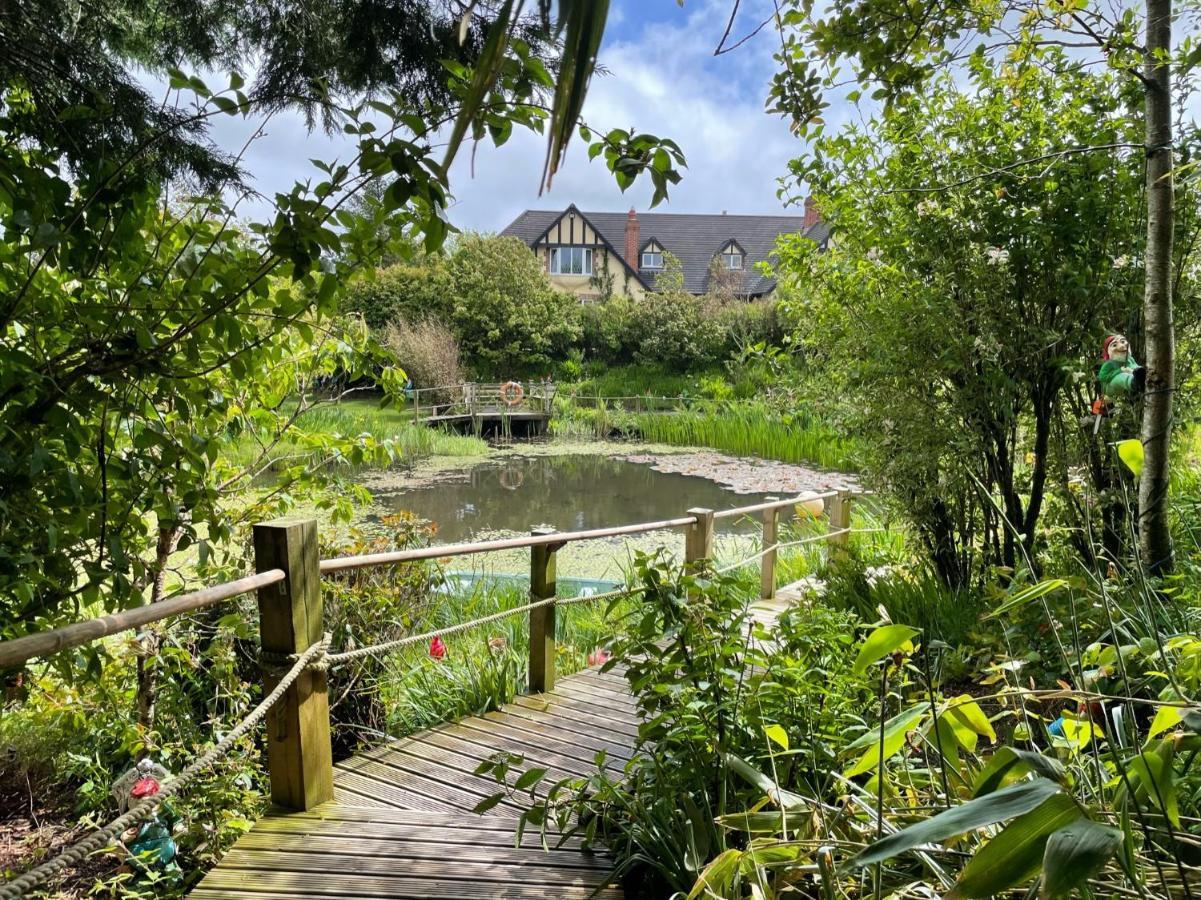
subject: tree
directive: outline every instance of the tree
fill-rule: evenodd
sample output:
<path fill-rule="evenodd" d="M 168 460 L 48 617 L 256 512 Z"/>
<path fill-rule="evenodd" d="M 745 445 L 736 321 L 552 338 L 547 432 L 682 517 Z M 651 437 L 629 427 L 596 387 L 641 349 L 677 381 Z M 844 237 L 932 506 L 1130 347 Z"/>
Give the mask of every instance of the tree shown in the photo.
<path fill-rule="evenodd" d="M 842 78 L 838 64 L 850 61 L 856 81 L 888 106 L 924 87 L 935 71 L 975 58 L 1004 54 L 1009 59 L 1029 59 L 1067 71 L 1089 64 L 1083 52 L 1095 49 L 1103 63 L 1132 80 L 1144 93 L 1142 148 L 1146 155 L 1146 255 L 1144 271 L 1143 321 L 1148 391 L 1143 407 L 1141 432 L 1145 458 L 1139 493 L 1140 546 L 1143 563 L 1154 572 L 1170 570 L 1173 556 L 1167 524 L 1169 455 L 1173 392 L 1175 388 L 1172 279 L 1174 205 L 1172 147 L 1172 69 L 1183 75 L 1200 57 L 1188 41 L 1174 52 L 1170 32 L 1175 13 L 1171 0 L 1147 0 L 1141 24 L 1135 7 L 1090 5 L 1084 0 L 1006 0 L 999 4 L 980 6 L 894 0 L 842 0 L 822 7 L 824 18 L 814 18 L 809 0 L 789 0 L 779 18 L 782 33 L 781 70 L 774 81 L 772 109 L 792 117 L 800 134 L 820 134 L 824 94 Z M 1060 153 L 1112 153 L 1122 147 L 1081 145 L 1063 149 Z M 1032 157 L 1015 163 L 1015 170 L 1047 165 L 1049 160 Z M 1186 2 L 1181 8 L 1195 18 L 1196 4 Z M 1047 54 L 1067 45 L 1074 55 Z M 986 170 L 966 177 L 989 176 Z M 1146 33 L 1139 43 L 1140 23 Z"/>
<path fill-rule="evenodd" d="M 1120 82 L 1078 71 L 1050 76 L 1032 62 L 994 71 L 985 59 L 975 59 L 963 91 L 947 76 L 930 80 L 922 96 L 906 95 L 866 126 L 816 141 L 823 164 L 808 173 L 827 215 L 839 225 L 839 239 L 823 254 L 799 237 L 782 247 L 781 262 L 802 305 L 791 312 L 805 324 L 803 345 L 820 358 L 829 391 L 847 395 L 867 436 L 868 467 L 906 508 L 943 579 L 954 588 L 966 584 L 986 566 L 1037 567 L 1039 526 L 1049 481 L 1071 461 L 1065 435 L 1079 435 L 1101 453 L 1106 436 L 1094 437 L 1091 419 L 1082 427 L 1093 375 L 1088 364 L 1108 323 L 1117 320 L 1133 292 L 1131 261 L 1141 255 L 1143 238 L 1137 226 L 1143 160 L 1136 154 L 1062 154 L 1066 147 L 1127 144 L 1138 131 L 1125 112 Z M 1042 177 L 1017 176 L 984 190 L 973 176 L 982 171 L 1008 171 L 1030 155 L 1058 160 Z M 908 186 L 946 186 L 913 195 Z"/>
<path fill-rule="evenodd" d="M 453 305 L 454 285 L 444 258 L 435 253 L 410 263 L 399 262 L 378 270 L 371 270 L 349 288 L 342 307 L 344 311 L 361 314 L 372 329 L 382 329 L 393 321 L 402 320 L 413 322 L 427 317 L 446 318 Z"/>
<path fill-rule="evenodd" d="M 635 360 L 645 365 L 660 366 L 680 372 L 711 366 L 721 357 L 723 334 L 715 316 L 704 298 L 695 296 L 685 290 L 682 264 L 674 254 L 664 253 L 664 269 L 656 276 L 654 292 L 648 293 L 635 304 L 631 326 L 635 339 Z"/>
<path fill-rule="evenodd" d="M 519 238 L 465 234 L 458 242 L 446 266 L 454 289 L 449 318 L 467 360 L 479 372 L 490 377 L 507 378 L 520 375 L 541 375 L 579 338 L 578 303 L 572 296 L 553 289 L 538 259 Z"/>
<path fill-rule="evenodd" d="M 380 256 L 381 223 L 399 243 L 435 251 L 446 237 L 446 172 L 464 138 L 504 141 L 516 126 L 538 129 L 549 135 L 548 180 L 561 162 L 567 142 L 582 126 L 578 118 L 604 25 L 603 6 L 539 3 L 537 19 L 559 42 L 555 79 L 522 34 L 522 3 L 503 3 L 486 20 L 478 55 L 437 68 L 437 94 L 381 92 L 368 102 L 336 103 L 328 92 L 315 96 L 357 145 L 343 163 L 315 162 L 317 178 L 278 195 L 270 221 L 239 224 L 240 193 L 190 196 L 174 176 L 193 175 L 203 187 L 227 183 L 239 160 L 206 153 L 204 126 L 219 115 L 252 116 L 271 109 L 271 97 L 252 95 L 236 72 L 222 89 L 170 66 L 188 45 L 218 61 L 259 41 L 236 5 L 185 6 L 146 20 L 137 4 L 102 4 L 76 23 L 54 4 L 34 2 L 0 24 L 0 218 L 6 230 L 0 251 L 0 515 L 0 627 L 6 636 L 54 623 L 86 606 L 110 609 L 159 598 L 163 591 L 161 558 L 205 539 L 215 545 L 231 532 L 227 492 L 257 471 L 254 463 L 235 473 L 221 467 L 221 450 L 233 437 L 253 430 L 263 468 L 277 461 L 274 447 L 309 406 L 310 377 L 371 362 L 364 334 L 349 335 L 333 321 L 344 285 Z M 584 132 L 624 181 L 646 172 L 663 191 L 682 159 L 675 145 L 649 136 Z M 190 100 L 165 118 L 126 93 L 128 60 L 144 61 Z M 390 177 L 382 202 L 359 216 L 347 208 L 365 185 Z M 360 460 L 381 448 L 345 442 L 328 447 L 331 459 Z M 448 125 L 450 143 L 436 154 L 431 135 Z M 295 480 L 284 479 L 273 496 L 284 500 Z"/>

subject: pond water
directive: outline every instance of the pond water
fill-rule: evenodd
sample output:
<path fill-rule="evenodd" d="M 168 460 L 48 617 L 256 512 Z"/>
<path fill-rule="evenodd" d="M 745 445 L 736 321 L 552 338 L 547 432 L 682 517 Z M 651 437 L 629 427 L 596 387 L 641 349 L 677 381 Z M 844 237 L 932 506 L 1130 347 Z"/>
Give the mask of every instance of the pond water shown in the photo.
<path fill-rule="evenodd" d="M 550 527 L 562 531 L 582 530 L 680 517 L 692 506 L 719 510 L 763 501 L 767 493 L 738 493 L 704 477 L 657 471 L 647 464 L 604 455 L 573 454 L 538 456 L 513 456 L 489 460 L 419 485 L 393 491 L 377 491 L 377 504 L 383 512 L 407 511 L 438 524 L 437 542 L 454 543 L 500 532 L 528 533 L 534 527 Z M 718 520 L 718 533 L 743 534 L 757 532 L 757 524 L 746 520 Z"/>

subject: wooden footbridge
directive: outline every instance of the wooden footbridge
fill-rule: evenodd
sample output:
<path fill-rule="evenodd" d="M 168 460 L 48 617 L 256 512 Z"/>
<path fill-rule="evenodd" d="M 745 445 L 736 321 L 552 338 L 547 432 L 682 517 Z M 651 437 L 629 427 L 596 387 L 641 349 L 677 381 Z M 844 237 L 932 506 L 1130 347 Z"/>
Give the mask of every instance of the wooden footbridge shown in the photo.
<path fill-rule="evenodd" d="M 556 386 L 548 380 L 526 382 L 484 383 L 469 382 L 456 385 L 413 390 L 411 400 L 416 420 L 430 426 L 448 428 L 461 432 L 486 435 L 539 436 L 547 433 L 552 415 Z"/>
<path fill-rule="evenodd" d="M 18 897 L 97 851 L 113 844 L 123 831 L 150 817 L 163 799 L 182 792 L 201 770 L 217 765 L 239 737 L 264 722 L 273 807 L 191 892 L 202 900 L 380 897 L 449 900 L 488 898 L 621 898 L 623 890 L 612 879 L 612 860 L 601 850 L 588 850 L 573 838 L 548 851 L 535 833 L 514 844 L 520 804 L 505 799 L 482 815 L 472 809 L 499 790 L 495 781 L 475 774 L 480 763 L 503 752 L 522 756 L 526 765 L 545 768 L 552 779 L 593 774 L 599 752 L 618 770 L 635 754 L 639 723 L 637 705 L 619 668 L 603 673 L 595 669 L 555 678 L 556 607 L 638 592 L 632 588 L 590 598 L 556 598 L 556 551 L 567 543 L 672 529 L 685 530 L 685 566 L 711 567 L 717 519 L 756 515 L 763 517 L 762 549 L 726 569 L 757 563 L 761 586 L 756 618 L 769 622 L 793 599 L 788 588 L 775 589 L 776 554 L 789 544 L 777 540 L 779 511 L 803 500 L 824 499 L 829 529 L 791 544 L 825 541 L 837 553 L 850 535 L 850 492 L 829 492 L 722 511 L 692 509 L 678 519 L 568 533 L 537 531 L 527 537 L 319 560 L 315 521 L 274 522 L 254 527 L 256 573 L 233 582 L 101 618 L 0 643 L 0 669 L 257 591 L 264 672 L 264 699 L 241 723 L 150 798 L 53 859 L 0 886 L 0 900 Z M 335 764 L 332 760 L 326 670 L 359 657 L 381 654 L 521 613 L 529 615 L 528 693 L 500 709 L 384 743 Z M 531 551 L 531 602 L 493 616 L 375 646 L 332 652 L 322 626 L 322 579 L 347 570 L 425 561 L 521 547 Z"/>

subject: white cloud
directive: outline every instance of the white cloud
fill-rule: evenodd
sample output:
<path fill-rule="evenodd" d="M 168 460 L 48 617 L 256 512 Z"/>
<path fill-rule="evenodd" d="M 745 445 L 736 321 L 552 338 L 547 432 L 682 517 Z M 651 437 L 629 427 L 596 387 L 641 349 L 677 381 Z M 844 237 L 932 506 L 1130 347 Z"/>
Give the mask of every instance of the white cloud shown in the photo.
<path fill-rule="evenodd" d="M 754 213 L 783 212 L 782 202 L 777 199 L 778 178 L 786 174 L 788 160 L 802 150 L 784 121 L 763 111 L 774 63 L 771 56 L 775 33 L 770 27 L 736 51 L 717 57 L 712 55 L 730 8 L 726 0 L 687 5 L 687 13 L 651 24 L 639 35 L 605 46 L 600 61 L 611 73 L 593 80 L 583 118 L 596 128 L 629 127 L 677 140 L 689 162 L 681 183 L 672 190 L 664 211 Z M 582 144 L 573 147 L 549 194 L 538 197 L 538 181 L 544 157 L 544 140 L 538 135 L 518 134 L 504 148 L 479 147 L 474 162 L 474 179 L 468 158 L 458 160 L 452 170 L 452 188 L 458 200 L 450 217 L 461 227 L 496 231 L 527 207 L 561 208 L 572 202 L 585 209 L 620 210 L 633 206 L 642 212 L 649 208 L 652 187 L 639 183 L 622 195 L 601 160 L 589 162 Z M 758 22 L 750 12 L 740 17 L 739 28 L 750 29 Z"/>
<path fill-rule="evenodd" d="M 677 141 L 689 163 L 661 211 L 688 212 L 777 213 L 785 210 L 775 192 L 789 160 L 803 149 L 781 118 L 766 114 L 764 106 L 773 69 L 772 50 L 777 35 L 770 26 L 736 51 L 714 58 L 713 53 L 730 10 L 729 0 L 697 0 L 638 27 L 638 4 L 650 0 L 628 0 L 625 5 L 614 3 L 608 33 L 622 35 L 604 45 L 600 61 L 609 73 L 593 80 L 583 117 L 594 128 L 632 127 Z M 451 170 L 451 187 L 455 200 L 449 217 L 461 229 L 498 231 L 525 208 L 565 208 L 570 202 L 590 210 L 648 210 L 652 189 L 641 181 L 622 195 L 601 159 L 589 162 L 583 142 L 575 141 L 551 191 L 539 197 L 539 181 L 545 154 L 545 138 L 532 132 L 516 131 L 505 146 L 464 147 Z M 275 115 L 245 153 L 243 164 L 266 201 L 249 200 L 240 207 L 244 216 L 270 216 L 273 193 L 288 190 L 294 182 L 319 176 L 308 159 L 351 158 L 354 146 L 344 135 L 308 130 L 299 114 L 289 111 Z M 258 123 L 219 116 L 213 120 L 213 139 L 232 153 L 239 150 Z M 734 38 L 750 30 L 771 10 L 771 2 L 758 1 L 743 4 Z M 212 84 L 222 83 L 224 76 L 212 75 Z M 147 78 L 152 91 L 163 87 Z"/>

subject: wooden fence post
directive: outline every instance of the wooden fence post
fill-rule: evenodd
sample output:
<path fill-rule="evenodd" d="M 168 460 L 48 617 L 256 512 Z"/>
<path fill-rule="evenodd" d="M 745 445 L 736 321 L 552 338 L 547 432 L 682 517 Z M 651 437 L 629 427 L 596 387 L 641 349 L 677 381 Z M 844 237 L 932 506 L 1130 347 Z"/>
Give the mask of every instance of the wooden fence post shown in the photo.
<path fill-rule="evenodd" d="M 687 511 L 687 515 L 695 517 L 697 521 L 689 526 L 686 536 L 685 553 L 685 567 L 694 570 L 701 568 L 712 558 L 714 546 L 714 511 L 706 508 L 692 508 Z"/>
<path fill-rule="evenodd" d="M 775 597 L 775 573 L 777 558 L 777 549 L 767 549 L 776 543 L 778 539 L 778 526 L 780 511 L 780 507 L 772 507 L 762 510 L 763 523 L 762 528 L 762 543 L 764 554 L 761 560 L 761 599 L 770 600 Z M 780 498 L 772 496 L 765 499 L 771 502 Z"/>
<path fill-rule="evenodd" d="M 553 690 L 555 681 L 556 629 L 556 606 L 552 604 L 530 610 L 529 627 L 529 661 L 528 678 L 530 691 L 536 693 Z M 548 599 L 556 595 L 556 556 L 558 544 L 543 544 L 531 547 L 530 595 L 532 600 Z M 532 535 L 541 536 L 555 533 L 553 529 L 541 528 L 532 530 Z"/>
<path fill-rule="evenodd" d="M 258 590 L 261 644 L 265 657 L 278 657 L 281 662 L 264 666 L 265 691 L 272 690 L 289 667 L 285 657 L 303 652 L 324 638 L 316 521 L 281 520 L 253 526 L 256 572 L 282 568 L 287 577 L 284 581 Z M 307 810 L 333 798 L 333 775 L 326 671 L 310 669 L 302 672 L 266 717 L 269 770 L 273 803 L 291 810 Z"/>
<path fill-rule="evenodd" d="M 827 541 L 830 559 L 845 557 L 849 544 L 849 534 L 844 529 L 850 528 L 851 516 L 851 492 L 844 490 L 839 490 L 835 496 L 827 499 L 827 509 L 828 523 L 831 534 Z"/>

